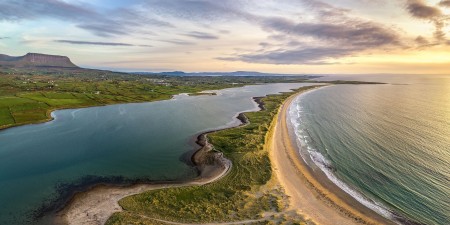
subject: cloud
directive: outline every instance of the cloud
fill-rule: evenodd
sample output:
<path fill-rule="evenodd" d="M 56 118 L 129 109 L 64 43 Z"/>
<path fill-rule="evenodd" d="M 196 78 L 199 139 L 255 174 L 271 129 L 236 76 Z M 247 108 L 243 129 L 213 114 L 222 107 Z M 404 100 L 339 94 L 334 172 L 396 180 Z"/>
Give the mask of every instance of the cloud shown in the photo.
<path fill-rule="evenodd" d="M 233 28 L 234 22 L 246 23 L 242 26 L 253 26 L 267 33 L 267 40 L 255 40 L 254 46 L 246 46 L 246 50 L 241 50 L 230 56 L 218 59 L 277 64 L 323 64 L 332 62 L 339 58 L 389 48 L 403 48 L 405 43 L 410 43 L 415 47 L 414 38 L 402 36 L 407 32 L 400 31 L 396 28 L 369 20 L 360 18 L 350 10 L 338 7 L 316 0 L 266 0 L 262 5 L 260 0 L 220 0 L 135 0 L 118 8 L 104 7 L 97 7 L 88 3 L 79 6 L 78 1 L 56 0 L 2 0 L 0 4 L 0 20 L 33 20 L 55 18 L 101 37 L 132 36 L 140 33 L 140 40 L 152 32 L 152 40 L 178 45 L 194 45 L 202 40 L 213 40 L 231 38 L 228 29 L 237 34 Z M 407 2 L 404 10 L 413 17 L 433 22 L 436 26 L 435 39 L 445 40 L 444 23 L 437 19 L 443 16 L 439 8 L 426 5 L 423 0 L 403 0 Z M 135 45 L 127 43 L 79 41 L 75 40 L 55 40 L 60 43 L 83 45 L 116 46 L 131 46 L 152 47 L 147 45 Z M 178 39 L 174 38 L 173 34 L 179 34 Z M 242 45 L 236 39 L 235 44 Z M 287 13 L 280 15 L 280 11 Z M 423 41 L 416 39 L 416 43 Z"/>
<path fill-rule="evenodd" d="M 172 28 L 174 27 L 171 23 L 150 17 L 151 15 L 146 14 L 143 12 L 129 8 L 120 8 L 109 12 L 98 19 L 84 22 L 77 25 L 78 27 L 89 31 L 93 33 L 98 36 L 105 37 L 117 36 L 124 35 L 130 35 L 136 33 L 143 33 L 148 34 L 149 26 L 155 26 L 160 28 L 164 27 L 168 28 Z M 114 15 L 114 17 L 110 17 L 109 15 Z"/>
<path fill-rule="evenodd" d="M 427 47 L 431 47 L 436 46 L 442 44 L 438 42 L 432 42 L 425 38 L 421 36 L 419 36 L 415 39 L 416 45 L 417 43 L 417 48 L 422 49 Z M 444 43 L 446 42 L 448 41 L 444 41 Z"/>
<path fill-rule="evenodd" d="M 194 31 L 195 32 L 191 32 L 184 35 L 187 36 L 199 39 L 218 39 L 219 37 L 214 35 L 202 32 L 198 32 Z"/>
<path fill-rule="evenodd" d="M 27 0 L 4 0 L 0 2 L 0 21 L 10 21 L 33 20 L 48 18 L 54 18 L 63 21 L 72 23 L 79 27 L 99 36 L 106 37 L 122 35 L 128 35 L 141 29 L 141 27 L 155 26 L 162 27 L 173 27 L 173 25 L 167 22 L 153 18 L 151 14 L 147 14 L 138 10 L 131 8 L 120 8 L 112 10 L 102 10 L 86 3 L 79 5 L 73 3 L 69 3 L 61 0 L 41 0 L 37 1 Z"/>
<path fill-rule="evenodd" d="M 10 39 L 10 37 L 0 37 L 0 41 L 2 39 Z"/>
<path fill-rule="evenodd" d="M 429 43 L 429 41 L 425 38 L 422 36 L 418 36 L 415 40 L 416 43 L 420 45 L 428 45 Z"/>
<path fill-rule="evenodd" d="M 310 7 L 310 15 L 315 15 L 318 22 L 309 22 L 299 21 L 282 17 L 275 17 L 254 14 L 247 11 L 243 11 L 246 7 L 228 4 L 235 1 L 215 1 L 199 0 L 185 1 L 175 0 L 173 1 L 152 1 L 158 12 L 184 19 L 206 21 L 235 20 L 244 21 L 250 24 L 261 27 L 262 29 L 271 33 L 270 38 L 259 45 L 260 49 L 244 54 L 238 53 L 233 56 L 216 58 L 223 60 L 238 60 L 248 62 L 279 64 L 304 63 L 310 64 L 315 63 L 323 63 L 327 60 L 346 56 L 368 50 L 377 49 L 388 46 L 402 47 L 400 35 L 395 31 L 380 24 L 348 16 L 351 11 L 335 7 L 319 1 L 311 0 L 294 1 L 284 0 L 285 3 Z M 306 47 L 297 40 L 306 39 L 314 43 Z M 280 49 L 268 51 L 264 49 L 275 47 Z M 314 51 L 314 57 L 310 56 Z M 244 1 L 250 3 L 255 1 Z M 339 49 L 333 46 L 340 46 Z"/>
<path fill-rule="evenodd" d="M 174 40 L 161 40 L 159 41 L 163 42 L 179 45 L 194 45 L 195 43 L 187 41 L 176 39 L 172 39 Z"/>
<path fill-rule="evenodd" d="M 128 33 L 123 29 L 120 29 L 120 26 L 109 25 L 105 26 L 104 24 L 79 24 L 78 27 L 92 32 L 93 33 L 98 36 L 105 37 L 109 37 L 117 35 L 124 35 Z"/>
<path fill-rule="evenodd" d="M 42 0 L 38 1 L 24 0 L 3 0 L 0 4 L 0 20 L 13 20 L 33 19 L 45 17 L 54 17 L 62 19 L 76 19 L 91 18 L 96 16 L 95 12 L 83 7 L 67 3 L 62 1 L 56 0 Z"/>
<path fill-rule="evenodd" d="M 401 36 L 394 30 L 381 24 L 376 23 L 353 17 L 348 16 L 349 11 L 331 6 L 327 4 L 316 1 L 306 1 L 313 9 L 317 11 L 315 22 L 298 21 L 281 17 L 269 17 L 261 16 L 256 20 L 262 29 L 272 33 L 266 41 L 259 44 L 261 48 L 252 52 L 238 53 L 233 56 L 225 57 L 217 58 L 223 60 L 241 61 L 255 63 L 280 64 L 328 64 L 334 59 L 355 55 L 364 52 L 386 48 L 400 48 L 404 47 Z M 302 42 L 303 39 L 308 41 Z"/>
<path fill-rule="evenodd" d="M 115 21 L 120 21 L 125 24 L 127 25 L 134 26 L 140 26 L 144 24 L 149 25 L 160 27 L 175 27 L 174 25 L 166 21 L 150 17 L 153 15 L 147 10 L 143 10 L 143 9 L 130 6 L 130 8 L 119 8 L 111 12 L 115 15 L 116 19 Z"/>
<path fill-rule="evenodd" d="M 351 55 L 357 51 L 357 49 L 346 48 L 336 47 L 311 47 L 309 48 L 303 48 L 288 50 L 277 50 L 260 53 L 241 54 L 241 55 L 230 57 L 222 57 L 217 59 L 223 60 L 234 61 L 242 61 L 252 63 L 281 64 L 311 64 L 315 65 L 322 64 L 329 64 L 327 60 Z"/>
<path fill-rule="evenodd" d="M 284 33 L 287 35 L 306 36 L 317 38 L 322 40 L 335 41 L 335 40 L 345 42 L 350 45 L 355 45 L 371 47 L 390 44 L 398 44 L 399 40 L 397 34 L 393 31 L 371 22 L 352 20 L 344 21 L 340 21 L 333 24 L 331 23 L 296 23 L 290 20 L 282 18 L 271 18 L 264 21 L 263 28 L 270 31 L 276 31 Z"/>
<path fill-rule="evenodd" d="M 152 12 L 161 16 L 167 17 L 168 16 L 179 18 L 191 21 L 199 21 L 207 23 L 221 20 L 223 21 L 241 19 L 250 17 L 253 15 L 240 10 L 241 6 L 246 4 L 247 1 L 225 0 L 220 1 L 204 0 L 169 0 L 171 1 L 163 0 L 149 0 L 142 3 Z"/>
<path fill-rule="evenodd" d="M 103 29 L 103 32 L 98 32 L 95 34 L 103 34 L 108 33 L 123 34 L 122 30 L 109 28 L 103 24 L 111 24 L 110 20 L 98 13 L 85 7 L 67 3 L 59 0 L 42 0 L 38 1 L 22 0 L 5 0 L 0 3 L 0 20 L 12 21 L 31 20 L 35 20 L 43 18 L 53 18 L 78 24 L 79 27 L 84 29 L 91 30 Z M 96 24 L 92 24 L 92 21 L 96 21 Z"/>
<path fill-rule="evenodd" d="M 439 20 L 436 20 L 434 21 L 435 25 L 435 32 L 433 34 L 434 37 L 437 41 L 442 42 L 446 42 L 445 32 L 443 31 L 444 27 L 444 23 L 443 22 Z"/>
<path fill-rule="evenodd" d="M 83 41 L 65 40 L 56 40 L 53 42 L 64 43 L 65 43 L 77 45 L 89 45 L 108 46 L 133 46 L 146 47 L 150 47 L 152 46 L 146 45 L 136 45 L 125 43 L 107 42 L 97 42 Z"/>
<path fill-rule="evenodd" d="M 414 17 L 422 19 L 432 19 L 441 16 L 442 14 L 441 10 L 439 8 L 426 5 L 425 1 L 419 0 L 408 0 L 407 5 L 406 7 L 409 13 Z"/>
<path fill-rule="evenodd" d="M 436 30 L 432 33 L 434 37 L 437 42 L 436 44 L 442 43 L 446 43 L 447 41 L 444 30 L 445 26 L 444 22 L 446 19 L 441 10 L 437 7 L 429 6 L 422 0 L 408 0 L 406 7 L 410 15 L 416 18 L 427 20 L 433 22 Z M 450 5 L 450 1 L 442 1 L 438 4 L 441 6 Z"/>
<path fill-rule="evenodd" d="M 446 7 L 450 7 L 450 0 L 443 0 L 439 2 L 439 6 Z"/>

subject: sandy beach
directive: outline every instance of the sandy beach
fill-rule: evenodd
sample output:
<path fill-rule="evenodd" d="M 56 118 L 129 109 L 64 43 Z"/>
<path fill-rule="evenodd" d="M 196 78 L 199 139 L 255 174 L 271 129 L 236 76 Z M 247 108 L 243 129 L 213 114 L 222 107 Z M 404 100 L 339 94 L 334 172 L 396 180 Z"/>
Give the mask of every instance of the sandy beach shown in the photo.
<path fill-rule="evenodd" d="M 199 177 L 191 181 L 179 182 L 169 182 L 157 184 L 137 184 L 132 186 L 122 187 L 107 185 L 99 185 L 87 191 L 76 194 L 65 208 L 50 218 L 51 223 L 65 225 L 94 225 L 105 224 L 108 219 L 113 213 L 123 211 L 119 204 L 119 200 L 128 196 L 141 193 L 151 190 L 178 187 L 187 186 L 204 185 L 215 181 L 226 175 L 231 168 L 232 164 L 229 160 L 223 157 L 221 153 L 210 152 L 212 147 L 205 138 L 208 132 L 198 136 L 197 143 L 203 147 L 192 156 L 192 160 L 199 170 Z"/>
<path fill-rule="evenodd" d="M 203 185 L 212 182 L 226 174 L 228 169 L 226 169 L 217 174 L 208 178 L 198 179 L 190 182 L 174 184 L 141 184 L 130 187 L 122 187 L 98 186 L 89 191 L 77 194 L 68 206 L 63 211 L 59 212 L 53 222 L 57 224 L 72 225 L 93 225 L 104 224 L 113 213 L 122 211 L 122 209 L 118 203 L 119 200 L 125 197 L 151 190 L 184 186 Z"/>
<path fill-rule="evenodd" d="M 280 109 L 276 121 L 271 142 L 267 144 L 271 145 L 271 157 L 272 165 L 279 182 L 284 189 L 286 193 L 290 198 L 290 210 L 296 210 L 307 218 L 318 224 L 328 225 L 345 224 L 395 224 L 362 205 L 327 179 L 325 175 L 319 171 L 312 171 L 304 162 L 300 157 L 295 143 L 293 134 L 290 133 L 287 121 L 287 115 L 288 109 L 293 100 L 298 96 L 298 94 L 288 98 L 284 103 Z"/>
<path fill-rule="evenodd" d="M 289 125 L 287 121 L 287 111 L 292 101 L 299 93 L 288 98 L 281 107 L 278 114 L 274 120 L 272 135 L 267 144 L 269 148 L 272 165 L 276 179 L 289 197 L 289 211 L 294 210 L 301 214 L 307 219 L 319 224 L 329 225 L 342 224 L 394 224 L 356 201 L 328 180 L 324 174 L 314 172 L 304 164 L 297 152 L 296 146 L 289 131 Z M 58 212 L 53 222 L 66 225 L 91 225 L 104 224 L 113 213 L 122 211 L 117 201 L 125 197 L 151 190 L 175 187 L 198 185 L 202 185 L 213 182 L 227 174 L 231 166 L 231 162 L 226 159 L 219 153 L 208 154 L 212 146 L 207 142 L 205 136 L 208 132 L 198 136 L 197 143 L 203 147 L 192 156 L 192 160 L 198 167 L 201 172 L 200 177 L 192 181 L 155 184 L 141 184 L 125 187 L 118 187 L 103 185 L 99 185 L 88 191 L 76 194 L 71 201 L 62 211 Z M 243 126 L 249 122 L 241 113 L 238 117 Z M 264 108 L 259 99 L 255 99 L 260 108 Z M 211 158 L 214 163 L 204 163 L 207 161 L 211 162 Z"/>
<path fill-rule="evenodd" d="M 160 189 L 187 186 L 204 185 L 215 181 L 226 175 L 230 170 L 232 166 L 232 162 L 224 157 L 222 153 L 215 152 L 211 151 L 213 147 L 207 140 L 206 135 L 213 132 L 240 126 L 245 126 L 250 123 L 244 113 L 240 113 L 235 116 L 241 122 L 238 125 L 210 131 L 200 134 L 194 142 L 201 146 L 198 150 L 194 152 L 190 159 L 197 168 L 199 172 L 199 176 L 192 181 L 166 182 L 162 181 L 155 184 L 138 184 L 130 186 L 98 185 L 86 191 L 75 194 L 68 204 L 54 215 L 50 215 L 43 221 L 49 221 L 53 224 L 70 225 L 93 225 L 104 224 L 113 213 L 123 211 L 118 202 L 120 199 L 147 191 Z M 264 110 L 264 105 L 261 101 L 262 97 L 254 97 L 255 105 L 255 110 Z"/>

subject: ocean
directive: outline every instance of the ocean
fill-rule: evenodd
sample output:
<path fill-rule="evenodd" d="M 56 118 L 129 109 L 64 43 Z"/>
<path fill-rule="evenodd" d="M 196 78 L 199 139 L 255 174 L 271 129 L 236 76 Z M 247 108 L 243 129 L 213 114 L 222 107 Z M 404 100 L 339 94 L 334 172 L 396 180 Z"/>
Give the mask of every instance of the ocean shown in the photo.
<path fill-rule="evenodd" d="M 389 84 L 371 85 L 334 85 L 314 90 L 300 96 L 294 101 L 289 110 L 289 120 L 293 126 L 302 157 L 315 169 L 320 169 L 338 186 L 366 206 L 384 216 L 395 220 L 400 224 L 413 224 L 446 225 L 450 224 L 450 76 L 438 75 L 376 75 L 358 76 L 332 76 L 321 78 L 321 80 L 333 80 L 337 79 L 385 82 Z"/>

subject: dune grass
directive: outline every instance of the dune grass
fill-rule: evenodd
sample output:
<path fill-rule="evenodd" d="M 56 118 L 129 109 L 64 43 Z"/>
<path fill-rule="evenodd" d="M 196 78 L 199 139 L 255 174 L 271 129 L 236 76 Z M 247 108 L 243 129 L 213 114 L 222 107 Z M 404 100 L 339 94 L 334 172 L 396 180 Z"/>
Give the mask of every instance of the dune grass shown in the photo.
<path fill-rule="evenodd" d="M 272 170 L 268 152 L 264 145 L 273 120 L 277 113 L 279 108 L 284 100 L 294 92 L 275 95 L 271 95 L 262 99 L 265 110 L 245 113 L 251 123 L 245 126 L 223 130 L 209 134 L 207 138 L 217 151 L 223 152 L 225 157 L 233 162 L 232 168 L 228 175 L 216 182 L 202 186 L 196 186 L 173 188 L 151 191 L 125 198 L 118 202 L 125 211 L 114 214 L 107 222 L 108 225 L 127 224 L 159 224 L 161 223 L 150 218 L 189 223 L 222 222 L 238 221 L 271 217 L 271 221 L 261 221 L 257 224 L 302 224 L 306 222 L 298 215 L 280 213 L 286 208 L 286 198 L 279 188 L 269 185 L 272 177 Z M 304 91 L 315 87 L 302 87 L 295 92 Z"/>

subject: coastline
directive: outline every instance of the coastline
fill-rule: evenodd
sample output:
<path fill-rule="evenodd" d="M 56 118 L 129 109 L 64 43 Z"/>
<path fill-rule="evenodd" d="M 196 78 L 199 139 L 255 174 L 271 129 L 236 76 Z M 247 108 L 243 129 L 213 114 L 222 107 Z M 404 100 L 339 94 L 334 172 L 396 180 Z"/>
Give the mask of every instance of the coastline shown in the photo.
<path fill-rule="evenodd" d="M 67 204 L 48 219 L 43 219 L 44 223 L 50 220 L 52 224 L 71 225 L 89 225 L 104 224 L 113 213 L 123 211 L 118 203 L 120 199 L 132 195 L 152 190 L 177 187 L 203 185 L 216 181 L 227 174 L 231 168 L 231 161 L 223 157 L 221 153 L 212 152 L 212 147 L 206 140 L 206 135 L 214 131 L 199 134 L 198 140 L 205 140 L 204 145 L 193 154 L 191 158 L 195 166 L 198 170 L 199 176 L 192 180 L 188 181 L 164 181 L 149 183 L 134 184 L 130 186 L 109 184 L 98 184 L 84 191 L 75 194 Z"/>
<path fill-rule="evenodd" d="M 322 171 L 316 171 L 307 166 L 299 154 L 298 148 L 295 142 L 295 136 L 287 121 L 287 115 L 288 109 L 294 99 L 305 92 L 291 95 L 280 108 L 278 114 L 274 120 L 274 130 L 269 144 L 271 149 L 270 153 L 273 170 L 286 193 L 290 197 L 289 208 L 298 212 L 314 222 L 320 224 L 396 224 L 392 221 L 388 220 L 360 203 L 331 182 Z"/>
<path fill-rule="evenodd" d="M 183 94 L 184 93 L 181 93 L 173 95 L 172 94 L 171 98 L 161 99 L 157 99 L 149 101 L 140 101 L 122 102 L 106 103 L 102 103 L 91 105 L 70 106 L 60 107 L 56 107 L 46 110 L 46 118 L 41 120 L 31 121 L 19 123 L 3 125 L 0 125 L 0 132 L 11 128 L 19 127 L 29 125 L 36 125 L 46 123 L 52 121 L 56 119 L 51 115 L 56 111 L 62 110 L 81 109 L 86 108 L 101 107 L 114 105 L 131 104 L 150 103 L 152 102 L 165 101 L 174 99 L 177 95 Z M 213 93 L 207 93 L 198 95 L 195 93 L 187 93 L 188 95 L 193 97 L 206 95 L 208 96 L 212 96 L 216 95 L 215 92 L 211 92 Z M 205 90 L 207 91 L 211 91 L 224 90 L 222 89 L 219 89 L 215 90 Z M 255 97 L 255 102 L 257 98 L 262 98 L 260 97 Z M 257 85 L 259 84 L 254 84 Z"/>
<path fill-rule="evenodd" d="M 136 101 L 124 102 L 102 103 L 90 105 L 68 106 L 58 107 L 54 107 L 47 110 L 46 111 L 46 118 L 41 120 L 31 121 L 19 123 L 4 125 L 0 125 L 0 132 L 7 129 L 28 125 L 34 125 L 41 124 L 53 121 L 55 118 L 52 116 L 53 112 L 61 110 L 80 109 L 86 108 L 101 107 L 113 105 L 130 104 L 148 103 L 153 102 L 164 101 L 173 99 L 177 95 L 181 94 L 183 93 L 178 93 L 180 94 L 173 95 L 169 98 L 163 99 L 158 99 L 147 101 Z M 196 95 L 189 95 L 192 96 L 198 96 Z"/>
<path fill-rule="evenodd" d="M 232 162 L 224 157 L 222 153 L 218 152 L 214 152 L 213 146 L 207 140 L 208 134 L 222 130 L 248 125 L 249 121 L 243 111 L 235 116 L 238 120 L 240 124 L 204 132 L 200 134 L 195 138 L 195 143 L 201 147 L 190 154 L 189 160 L 191 164 L 197 168 L 199 176 L 190 181 L 164 181 L 149 183 L 134 184 L 130 186 L 107 184 L 98 184 L 84 191 L 76 193 L 74 195 L 63 208 L 53 214 L 44 216 L 43 223 L 49 222 L 53 224 L 70 225 L 89 225 L 104 224 L 113 213 L 123 211 L 118 202 L 120 199 L 132 195 L 152 190 L 188 186 L 199 186 L 214 182 L 227 174 L 230 170 L 232 166 Z M 257 106 L 254 111 L 264 110 L 264 103 L 260 100 L 264 97 L 254 97 L 252 98 Z"/>
<path fill-rule="evenodd" d="M 394 224 L 393 222 L 383 218 L 369 209 L 361 210 L 363 206 L 355 201 L 346 206 L 353 199 L 349 196 L 343 196 L 335 193 L 344 192 L 338 188 L 323 187 L 318 181 L 328 181 L 325 175 L 317 177 L 307 167 L 295 170 L 296 175 L 303 181 L 301 191 L 304 196 L 308 195 L 310 199 L 299 201 L 292 188 L 297 189 L 299 185 L 290 183 L 291 176 L 282 178 L 279 170 L 280 165 L 296 165 L 295 161 L 302 163 L 300 156 L 294 157 L 296 152 L 292 145 L 293 140 L 286 122 L 286 111 L 293 99 L 306 92 L 301 92 L 296 94 L 294 93 L 286 100 L 278 110 L 278 114 L 273 119 L 273 128 L 266 144 L 270 147 L 271 160 L 274 173 L 290 198 L 290 210 L 295 210 L 306 216 L 304 217 L 320 224 L 334 224 L 338 221 L 344 222 L 339 224 Z M 236 125 L 202 133 L 196 137 L 195 142 L 202 147 L 192 153 L 189 159 L 199 169 L 199 177 L 188 181 L 165 181 L 150 183 L 116 185 L 110 184 L 98 184 L 90 187 L 85 191 L 76 193 L 64 208 L 56 213 L 56 217 L 51 217 L 51 222 L 57 224 L 104 224 L 113 213 L 123 211 L 117 202 L 124 197 L 152 190 L 176 187 L 204 185 L 215 181 L 225 176 L 232 166 L 230 161 L 223 157 L 221 153 L 214 152 L 212 146 L 207 142 L 206 135 L 217 131 L 237 127 Z M 291 151 L 281 162 L 276 162 L 273 157 L 273 146 L 281 140 L 282 144 L 289 147 Z M 238 126 L 243 126 L 249 123 L 243 112 L 235 117 L 241 122 Z M 253 99 L 260 110 L 265 109 L 260 97 L 254 97 Z M 285 129 L 284 134 L 289 134 L 281 139 L 276 138 L 281 128 Z M 336 194 L 340 197 L 334 198 Z M 319 209 L 327 209 L 322 211 Z"/>
<path fill-rule="evenodd" d="M 105 103 L 90 105 L 70 106 L 60 107 L 56 107 L 46 110 L 46 116 L 47 118 L 40 120 L 25 122 L 15 124 L 3 125 L 0 126 L 0 132 L 8 129 L 22 126 L 31 125 L 36 125 L 45 123 L 53 121 L 55 118 L 51 115 L 56 111 L 62 110 L 81 109 L 88 108 L 101 107 L 115 105 L 128 104 L 132 104 L 147 103 L 161 101 L 170 100 L 174 98 L 175 94 L 172 98 L 153 100 L 155 101 L 141 101 L 123 102 Z"/>

